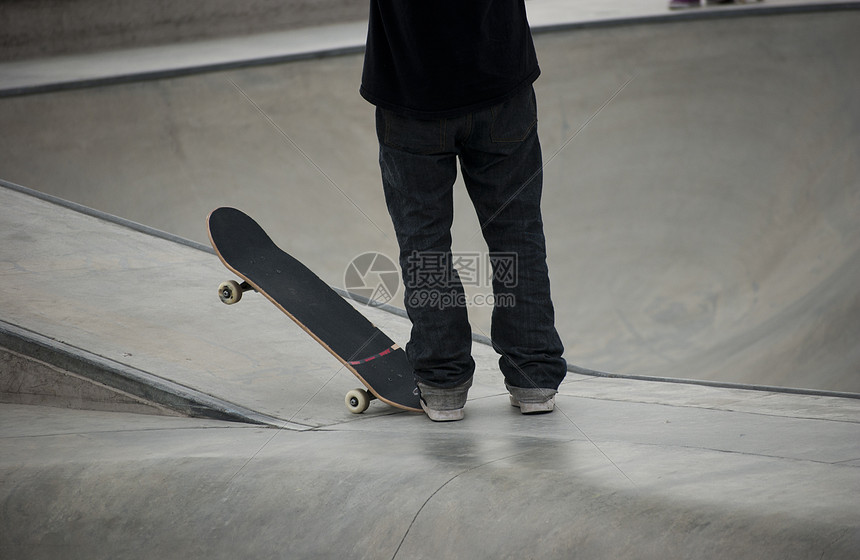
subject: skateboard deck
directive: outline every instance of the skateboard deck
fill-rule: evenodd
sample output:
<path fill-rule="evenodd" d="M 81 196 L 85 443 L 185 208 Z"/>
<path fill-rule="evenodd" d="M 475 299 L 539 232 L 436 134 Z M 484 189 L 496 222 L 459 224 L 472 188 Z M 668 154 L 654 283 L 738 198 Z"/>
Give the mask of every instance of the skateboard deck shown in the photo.
<path fill-rule="evenodd" d="M 243 291 L 254 290 L 265 296 L 333 355 L 370 390 L 358 389 L 348 392 L 345 399 L 347 407 L 353 413 L 364 412 L 374 397 L 396 408 L 421 412 L 420 403 L 411 366 L 404 351 L 341 296 L 303 264 L 278 247 L 255 221 L 240 210 L 223 207 L 212 211 L 207 220 L 209 238 L 216 253 L 225 266 L 242 279 L 242 283 L 228 281 L 219 285 L 219 296 L 224 303 L 232 304 L 240 301 Z"/>

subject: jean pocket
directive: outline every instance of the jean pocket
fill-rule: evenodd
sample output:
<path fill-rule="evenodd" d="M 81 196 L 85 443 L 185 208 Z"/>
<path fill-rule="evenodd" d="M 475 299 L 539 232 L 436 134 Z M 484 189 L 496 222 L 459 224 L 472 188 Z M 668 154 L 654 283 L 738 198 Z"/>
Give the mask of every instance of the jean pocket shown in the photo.
<path fill-rule="evenodd" d="M 431 154 L 441 152 L 444 146 L 445 120 L 441 119 L 435 120 L 421 120 L 402 116 L 387 110 L 377 108 L 377 134 L 379 141 L 387 146 L 414 154 Z"/>
<path fill-rule="evenodd" d="M 492 141 L 498 143 L 518 143 L 523 141 L 531 134 L 537 123 L 536 101 L 533 87 L 528 87 L 523 92 L 519 93 L 510 99 L 492 108 L 492 121 L 490 133 Z"/>

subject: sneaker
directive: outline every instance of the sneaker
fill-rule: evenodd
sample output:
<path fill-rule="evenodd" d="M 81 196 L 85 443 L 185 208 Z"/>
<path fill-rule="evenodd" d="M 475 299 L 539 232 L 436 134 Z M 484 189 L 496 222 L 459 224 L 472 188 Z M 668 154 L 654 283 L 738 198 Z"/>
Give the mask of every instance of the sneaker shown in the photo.
<path fill-rule="evenodd" d="M 669 5 L 669 9 L 672 10 L 693 8 L 697 8 L 701 6 L 701 0 L 670 0 Z"/>
<path fill-rule="evenodd" d="M 510 394 L 510 401 L 512 406 L 520 408 L 522 414 L 551 413 L 554 409 L 556 390 L 545 388 L 520 388 L 511 386 L 506 383 L 506 387 Z"/>
<path fill-rule="evenodd" d="M 430 386 L 417 380 L 417 384 L 421 397 L 420 401 L 422 408 L 430 419 L 437 422 L 457 421 L 464 419 L 464 407 L 467 399 L 468 391 L 472 384 L 471 376 L 465 383 L 449 388 L 441 388 Z"/>

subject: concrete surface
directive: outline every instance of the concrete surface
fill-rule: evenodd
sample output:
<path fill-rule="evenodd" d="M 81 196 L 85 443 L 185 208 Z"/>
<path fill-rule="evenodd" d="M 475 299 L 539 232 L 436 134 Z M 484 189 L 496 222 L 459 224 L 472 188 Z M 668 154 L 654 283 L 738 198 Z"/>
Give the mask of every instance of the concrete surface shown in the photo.
<path fill-rule="evenodd" d="M 348 56 L 175 79 L 0 99 L 0 176 L 187 237 L 191 241 L 16 188 L 0 189 L 0 558 L 583 558 L 795 558 L 858 559 L 860 547 L 860 399 L 569 374 L 552 415 L 525 418 L 509 405 L 491 348 L 475 343 L 476 379 L 463 422 L 443 426 L 375 402 L 361 417 L 346 412 L 342 395 L 357 384 L 340 364 L 262 298 L 247 297 L 233 308 L 218 303 L 215 286 L 230 275 L 202 245 L 206 212 L 219 204 L 236 204 L 256 215 L 277 240 L 337 286 L 350 259 L 365 250 L 391 251 L 393 237 L 379 197 L 369 108 L 358 101 L 354 86 L 361 57 Z M 538 37 L 545 74 L 538 83 L 547 176 L 547 218 L 555 294 L 572 364 L 609 371 L 783 383 L 855 392 L 858 369 L 858 71 L 850 55 L 857 50 L 857 11 L 581 29 Z M 402 344 L 410 327 L 399 315 L 360 306 L 364 313 Z M 460 252 L 481 251 L 471 214 L 461 212 L 456 226 Z M 481 308 L 475 310 L 476 331 L 484 330 Z"/>
<path fill-rule="evenodd" d="M 857 408 L 851 422 L 771 416 L 766 412 L 730 413 L 696 408 L 596 400 L 565 390 L 558 403 L 563 414 L 523 418 L 500 397 L 472 400 L 466 422 L 437 426 L 416 415 L 377 416 L 309 432 L 265 429 L 210 421 L 0 405 L 0 502 L 5 513 L 0 520 L 0 552 L 6 558 L 427 558 L 525 558 L 638 559 L 695 558 L 781 559 L 790 558 L 855 559 L 860 551 L 860 511 L 856 499 L 860 486 L 857 446 Z"/>
<path fill-rule="evenodd" d="M 860 4 L 850 2 L 837 11 L 774 15 L 759 4 L 750 9 L 700 10 L 701 14 L 759 15 L 578 29 L 537 35 L 543 75 L 537 83 L 546 166 L 545 217 L 558 322 L 571 364 L 612 373 L 860 392 L 860 260 L 860 100 L 860 76 L 853 53 L 860 52 Z M 372 250 L 394 257 L 396 246 L 379 185 L 372 110 L 356 93 L 362 55 L 357 54 L 167 79 L 0 99 L 0 168 L 3 178 L 205 243 L 201 218 L 218 205 L 237 205 L 257 217 L 327 281 L 338 286 L 351 259 Z M 456 199 L 455 250 L 470 256 L 485 251 L 469 201 L 461 188 Z M 489 306 L 476 305 L 471 309 L 475 331 L 489 333 Z M 490 291 L 481 283 L 468 289 L 474 300 Z M 323 45 L 336 36 L 321 34 Z"/>
<path fill-rule="evenodd" d="M 347 413 L 342 396 L 357 383 L 340 364 L 264 299 L 249 296 L 232 308 L 218 302 L 215 287 L 227 275 L 215 255 L 6 188 L 0 188 L 0 306 L 5 333 L 11 328 L 104 362 L 118 364 L 219 402 L 254 410 L 270 427 L 212 420 L 0 404 L 0 554 L 4 558 L 331 558 L 539 557 L 544 558 L 856 558 L 860 550 L 860 400 L 570 375 L 561 388 L 553 415 L 525 417 L 510 405 L 490 347 L 475 344 L 477 374 L 463 422 L 443 426 L 376 402 L 361 417 Z M 362 310 L 402 344 L 409 330 L 408 320 L 379 309 Z M 16 375 L 17 362 L 3 361 L 2 376 Z"/>

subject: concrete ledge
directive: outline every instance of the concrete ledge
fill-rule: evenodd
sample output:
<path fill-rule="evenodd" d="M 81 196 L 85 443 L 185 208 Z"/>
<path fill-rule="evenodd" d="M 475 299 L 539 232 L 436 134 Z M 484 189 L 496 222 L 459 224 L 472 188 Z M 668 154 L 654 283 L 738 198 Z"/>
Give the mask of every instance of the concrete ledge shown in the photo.
<path fill-rule="evenodd" d="M 362 0 L 246 0 L 242 3 L 223 0 L 186 0 L 182 2 L 136 2 L 128 0 L 50 0 L 44 1 L 6 0 L 0 4 L 0 21 L 4 30 L 0 35 L 0 60 L 7 60 L 110 49 L 138 47 L 300 28 L 335 22 L 360 20 L 367 17 L 367 4 Z"/>
<path fill-rule="evenodd" d="M 80 408 L 108 409 L 129 406 L 138 412 L 145 409 L 151 413 L 158 409 L 167 409 L 186 416 L 275 426 L 290 429 L 308 429 L 300 424 L 293 425 L 194 390 L 134 368 L 4 322 L 0 321 L 0 346 L 10 358 L 17 358 L 17 365 L 24 361 L 37 365 L 41 375 L 57 374 L 52 380 L 57 386 L 43 395 L 44 401 L 36 404 L 82 404 L 86 401 L 101 400 L 102 405 L 91 404 Z M 12 392 L 14 372 L 0 370 L 3 392 Z M 71 390 L 64 382 L 74 384 L 73 393 L 84 384 L 88 385 L 85 396 L 75 399 L 63 399 Z M 21 397 L 16 399 L 11 396 L 2 400 L 24 404 Z"/>
<path fill-rule="evenodd" d="M 32 357 L 0 347 L 0 403 L 17 404 L 84 410 L 177 416 L 181 415 L 169 409 L 72 373 Z"/>
<path fill-rule="evenodd" d="M 198 74 L 363 52 L 367 20 L 363 17 L 358 21 L 347 19 L 319 19 L 307 22 L 304 28 L 286 26 L 279 30 L 249 29 L 242 35 L 223 34 L 218 38 L 202 35 L 191 41 L 176 41 L 151 45 L 115 44 L 113 49 L 87 53 L 60 52 L 44 53 L 40 59 L 0 58 L 0 98 L 170 78 Z M 759 3 L 680 12 L 668 12 L 661 8 L 645 15 L 582 19 L 570 8 L 538 7 L 529 18 L 536 33 L 701 20 L 843 11 L 860 9 L 860 2 L 822 2 L 805 4 L 791 3 Z"/>

